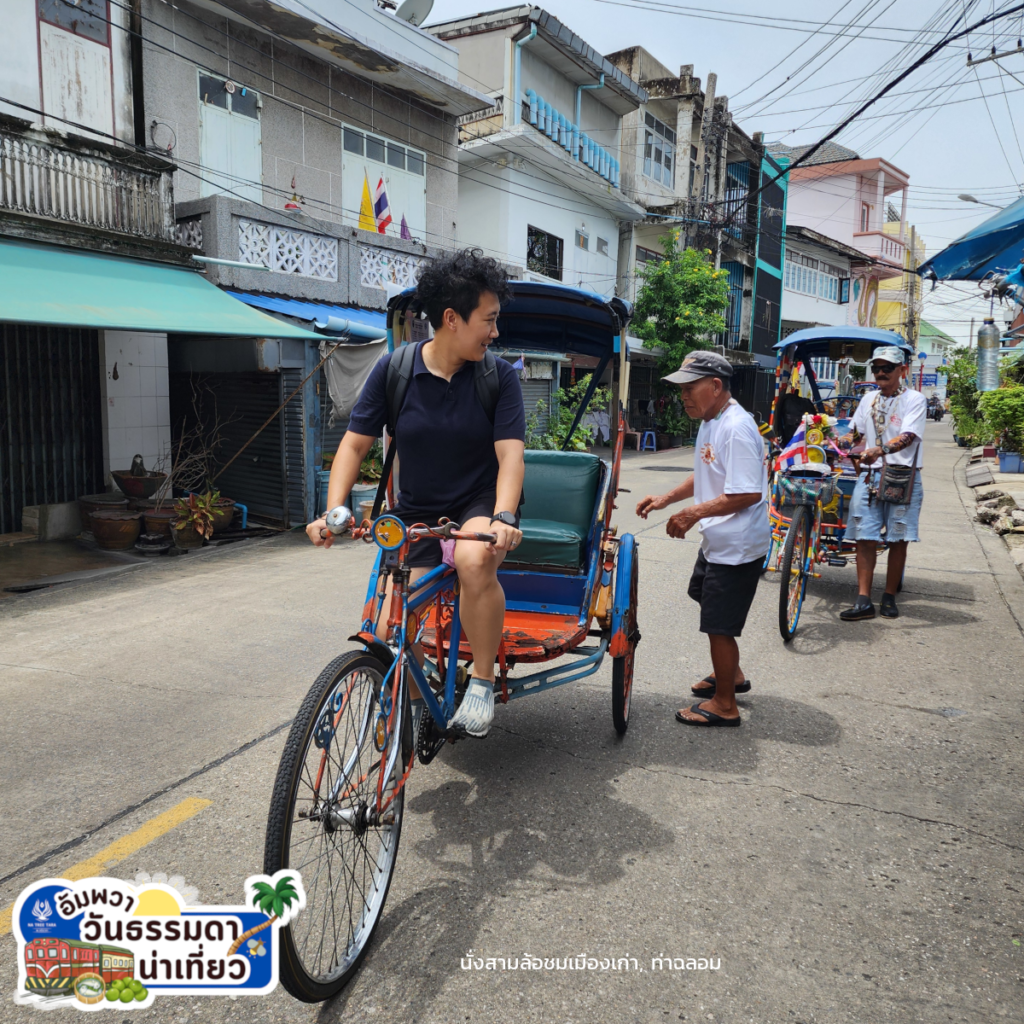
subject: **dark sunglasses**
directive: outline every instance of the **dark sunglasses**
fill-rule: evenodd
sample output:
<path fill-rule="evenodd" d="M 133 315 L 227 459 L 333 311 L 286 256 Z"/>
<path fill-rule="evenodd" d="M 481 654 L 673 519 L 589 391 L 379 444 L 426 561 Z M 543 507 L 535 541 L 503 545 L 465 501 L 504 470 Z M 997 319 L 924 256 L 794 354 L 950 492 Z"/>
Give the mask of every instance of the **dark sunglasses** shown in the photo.
<path fill-rule="evenodd" d="M 876 365 L 871 365 L 871 371 L 874 376 L 889 375 L 896 371 L 896 367 L 886 364 L 880 364 Z"/>

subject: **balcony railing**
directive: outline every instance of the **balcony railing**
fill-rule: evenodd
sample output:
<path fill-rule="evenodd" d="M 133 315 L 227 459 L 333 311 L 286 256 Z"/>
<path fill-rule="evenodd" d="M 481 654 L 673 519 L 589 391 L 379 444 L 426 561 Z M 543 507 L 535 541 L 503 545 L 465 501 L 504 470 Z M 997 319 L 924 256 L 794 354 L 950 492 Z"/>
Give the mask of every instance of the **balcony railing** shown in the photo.
<path fill-rule="evenodd" d="M 61 144 L 41 132 L 12 130 L 0 125 L 0 209 L 141 238 L 169 242 L 174 240 L 172 168 L 147 169 L 140 159 L 97 148 Z"/>
<path fill-rule="evenodd" d="M 906 243 L 891 235 L 877 232 L 855 232 L 853 236 L 854 245 L 864 253 L 874 258 L 900 268 L 904 266 Z"/>
<path fill-rule="evenodd" d="M 526 91 L 527 102 L 523 104 L 523 115 L 525 119 L 573 157 L 591 169 L 615 188 L 619 188 L 619 162 L 606 150 L 580 131 L 579 127 L 563 115 L 531 89 Z"/>

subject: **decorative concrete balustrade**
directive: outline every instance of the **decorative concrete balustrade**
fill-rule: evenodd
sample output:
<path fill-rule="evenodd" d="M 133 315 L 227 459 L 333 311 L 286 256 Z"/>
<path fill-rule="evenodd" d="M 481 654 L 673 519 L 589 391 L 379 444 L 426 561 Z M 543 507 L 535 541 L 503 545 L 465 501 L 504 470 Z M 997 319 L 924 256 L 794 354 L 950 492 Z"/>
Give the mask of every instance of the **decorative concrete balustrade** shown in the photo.
<path fill-rule="evenodd" d="M 529 88 L 526 92 L 528 104 L 528 119 L 531 124 L 568 152 L 572 157 L 586 165 L 615 188 L 619 188 L 619 162 L 606 150 L 580 131 L 579 127 L 562 114 L 533 90 Z"/>

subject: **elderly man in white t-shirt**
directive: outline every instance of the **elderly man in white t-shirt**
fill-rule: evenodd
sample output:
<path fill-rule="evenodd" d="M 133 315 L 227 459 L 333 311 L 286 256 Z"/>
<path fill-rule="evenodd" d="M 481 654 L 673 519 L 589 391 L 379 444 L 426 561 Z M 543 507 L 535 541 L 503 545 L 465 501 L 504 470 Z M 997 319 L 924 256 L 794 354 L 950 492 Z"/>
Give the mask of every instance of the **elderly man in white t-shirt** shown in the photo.
<path fill-rule="evenodd" d="M 675 713 L 683 724 L 703 726 L 740 726 L 735 694 L 749 691 L 751 685 L 740 667 L 737 637 L 741 636 L 771 540 L 767 506 L 767 471 L 765 445 L 754 420 L 730 395 L 731 365 L 715 352 L 690 352 L 677 372 L 662 379 L 679 384 L 684 409 L 691 418 L 703 420 L 696 441 L 695 472 L 667 494 L 646 497 L 637 505 L 637 514 L 646 519 L 649 512 L 692 497 L 695 503 L 670 517 L 665 528 L 669 536 L 682 539 L 693 526 L 699 524 L 701 547 L 688 589 L 689 596 L 700 604 L 700 630 L 708 635 L 714 672 L 691 688 L 695 696 L 707 698 Z"/>
<path fill-rule="evenodd" d="M 895 619 L 899 614 L 895 599 L 904 571 L 909 543 L 918 541 L 918 525 L 923 496 L 920 470 L 923 466 L 922 442 L 927 414 L 927 401 L 921 393 L 905 387 L 905 353 L 897 345 L 875 349 L 871 362 L 871 371 L 879 388 L 863 397 L 851 421 L 851 432 L 839 442 L 840 447 L 851 448 L 862 440 L 866 446 L 861 458 L 861 464 L 871 467 L 858 480 L 852 497 L 847 523 L 846 539 L 856 541 L 858 596 L 853 606 L 839 613 L 843 621 L 871 620 L 876 614 L 871 595 L 878 545 L 885 542 L 889 548 L 885 590 L 880 605 L 880 614 Z M 882 464 L 917 467 L 908 504 L 898 504 L 882 501 L 876 495 Z"/>

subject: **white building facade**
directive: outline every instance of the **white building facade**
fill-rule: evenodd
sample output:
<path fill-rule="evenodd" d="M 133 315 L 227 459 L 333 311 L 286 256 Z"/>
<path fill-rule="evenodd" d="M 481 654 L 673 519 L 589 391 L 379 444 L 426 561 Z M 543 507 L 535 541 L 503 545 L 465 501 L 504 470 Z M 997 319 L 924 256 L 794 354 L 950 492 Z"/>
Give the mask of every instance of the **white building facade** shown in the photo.
<path fill-rule="evenodd" d="M 461 80 L 493 97 L 492 109 L 460 120 L 459 171 L 459 243 L 475 246 L 534 277 L 559 281 L 609 297 L 616 293 L 619 226 L 641 218 L 644 211 L 621 192 L 620 138 L 622 117 L 647 99 L 644 89 L 539 7 L 519 7 L 432 26 L 431 31 L 458 50 Z"/>

